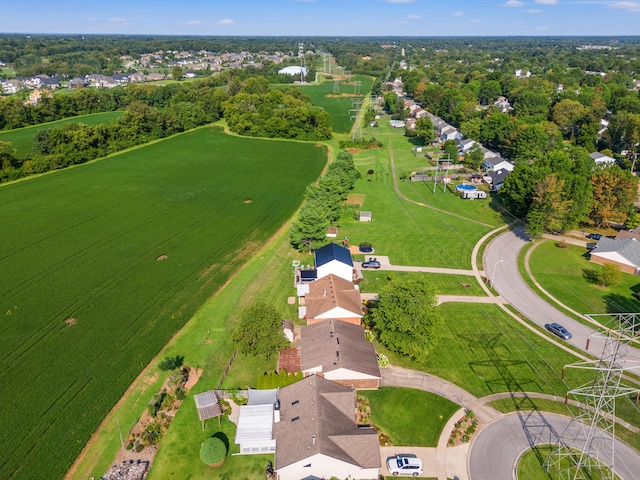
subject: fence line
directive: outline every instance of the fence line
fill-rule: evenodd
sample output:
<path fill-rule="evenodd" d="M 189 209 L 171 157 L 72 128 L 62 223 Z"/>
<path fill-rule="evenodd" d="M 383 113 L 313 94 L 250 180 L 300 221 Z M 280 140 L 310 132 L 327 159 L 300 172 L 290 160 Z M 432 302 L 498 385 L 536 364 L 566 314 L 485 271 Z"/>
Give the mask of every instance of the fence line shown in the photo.
<path fill-rule="evenodd" d="M 229 371 L 238 353 L 238 352 L 237 348 L 232 355 L 222 375 L 220 380 L 217 385 L 216 390 L 220 390 L 221 386 Z"/>

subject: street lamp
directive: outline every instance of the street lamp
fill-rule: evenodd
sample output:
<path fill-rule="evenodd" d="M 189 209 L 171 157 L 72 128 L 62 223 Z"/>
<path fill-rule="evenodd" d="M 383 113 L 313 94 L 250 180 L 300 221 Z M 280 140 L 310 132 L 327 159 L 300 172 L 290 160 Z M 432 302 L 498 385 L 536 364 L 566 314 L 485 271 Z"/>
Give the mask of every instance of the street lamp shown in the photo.
<path fill-rule="evenodd" d="M 490 282 L 490 287 L 493 288 L 494 281 L 496 272 L 496 269 L 498 264 L 503 262 L 505 260 L 501 259 L 497 261 L 496 261 L 494 265 L 493 272 Z"/>

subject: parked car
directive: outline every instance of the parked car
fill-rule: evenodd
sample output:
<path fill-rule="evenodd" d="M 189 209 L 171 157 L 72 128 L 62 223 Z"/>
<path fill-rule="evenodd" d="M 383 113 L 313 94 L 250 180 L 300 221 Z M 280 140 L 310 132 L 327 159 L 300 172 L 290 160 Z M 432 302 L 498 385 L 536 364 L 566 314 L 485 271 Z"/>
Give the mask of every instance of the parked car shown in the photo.
<path fill-rule="evenodd" d="M 381 266 L 380 262 L 374 259 L 366 261 L 365 260 L 362 264 L 362 268 L 370 268 L 379 269 Z"/>
<path fill-rule="evenodd" d="M 395 476 L 402 475 L 410 475 L 416 477 L 422 473 L 422 461 L 416 455 L 408 454 L 396 454 L 395 456 L 386 458 L 387 467 L 390 473 Z"/>
<path fill-rule="evenodd" d="M 591 233 L 587 235 L 586 234 L 586 238 L 598 241 L 599 240 L 603 237 L 601 236 L 603 235 L 595 233 Z"/>
<path fill-rule="evenodd" d="M 572 338 L 572 334 L 561 325 L 557 323 L 553 323 L 549 324 L 545 324 L 545 328 L 550 332 L 565 340 L 568 340 Z"/>

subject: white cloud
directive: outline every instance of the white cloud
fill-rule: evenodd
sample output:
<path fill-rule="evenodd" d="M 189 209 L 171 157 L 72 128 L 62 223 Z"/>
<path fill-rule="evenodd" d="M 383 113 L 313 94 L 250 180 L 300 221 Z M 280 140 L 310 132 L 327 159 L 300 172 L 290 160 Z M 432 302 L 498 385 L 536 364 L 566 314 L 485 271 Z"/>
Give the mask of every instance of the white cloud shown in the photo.
<path fill-rule="evenodd" d="M 452 15 L 457 16 L 463 16 L 463 12 L 461 11 L 457 11 Z"/>
<path fill-rule="evenodd" d="M 85 20 L 87 21 L 97 21 L 97 18 L 95 17 L 90 17 Z"/>
<path fill-rule="evenodd" d="M 203 23 L 199 20 L 191 20 L 183 23 L 183 25 L 199 25 Z"/>
<path fill-rule="evenodd" d="M 480 19 L 470 19 L 469 22 L 474 23 L 484 23 L 484 20 Z"/>
<path fill-rule="evenodd" d="M 609 6 L 613 8 L 624 9 L 632 13 L 640 13 L 640 3 L 636 2 L 621 1 L 619 2 L 615 2 L 610 4 Z"/>
<path fill-rule="evenodd" d="M 536 27 L 535 30 L 540 30 L 538 31 L 547 30 L 550 28 L 547 26 L 539 26 L 541 27 Z"/>
<path fill-rule="evenodd" d="M 541 9 L 529 9 L 531 10 L 527 10 L 526 13 L 533 14 L 543 13 L 542 12 L 544 11 Z"/>
<path fill-rule="evenodd" d="M 518 0 L 507 0 L 507 2 L 502 6 L 509 7 L 520 7 L 524 6 L 524 3 L 522 1 Z"/>
<path fill-rule="evenodd" d="M 538 4 L 550 5 L 554 5 L 558 4 L 558 0 L 535 0 L 535 3 Z"/>
<path fill-rule="evenodd" d="M 222 19 L 217 22 L 218 25 L 229 25 L 235 23 L 232 19 Z"/>
<path fill-rule="evenodd" d="M 109 19 L 111 22 L 118 23 L 123 23 L 127 22 L 127 19 L 123 17 L 113 17 Z"/>
<path fill-rule="evenodd" d="M 420 19 L 423 17 L 420 15 L 411 14 L 407 15 L 407 18 L 411 20 L 416 19 Z"/>

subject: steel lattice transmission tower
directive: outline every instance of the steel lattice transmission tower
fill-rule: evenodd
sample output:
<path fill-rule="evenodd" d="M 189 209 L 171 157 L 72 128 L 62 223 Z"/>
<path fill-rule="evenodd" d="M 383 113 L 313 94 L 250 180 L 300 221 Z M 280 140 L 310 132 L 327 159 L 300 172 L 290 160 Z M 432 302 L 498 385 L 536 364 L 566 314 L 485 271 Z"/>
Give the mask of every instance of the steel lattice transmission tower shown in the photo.
<path fill-rule="evenodd" d="M 334 79 L 333 90 L 333 94 L 340 94 L 339 79 Z"/>
<path fill-rule="evenodd" d="M 357 99 L 352 99 L 352 109 L 349 110 L 350 118 L 353 121 L 355 121 L 354 126 L 352 130 L 352 142 L 357 138 L 362 142 L 361 109 L 362 105 L 364 101 L 364 98 L 359 98 Z"/>
<path fill-rule="evenodd" d="M 640 367 L 640 361 L 628 359 L 630 344 L 637 343 L 640 336 L 640 313 L 621 313 L 620 314 L 586 315 L 593 320 L 596 317 L 608 317 L 599 323 L 607 326 L 591 337 L 602 338 L 606 341 L 599 360 L 578 362 L 564 367 L 591 370 L 595 372 L 594 381 L 567 392 L 567 400 L 571 395 L 581 404 L 579 411 L 573 418 L 561 436 L 557 446 L 545 461 L 546 472 L 556 474 L 555 478 L 574 480 L 591 478 L 589 471 L 598 470 L 603 480 L 613 480 L 615 460 L 615 419 L 616 399 L 635 396 L 637 402 L 640 390 L 623 385 L 622 380 L 625 372 L 638 371 Z"/>

